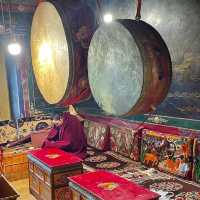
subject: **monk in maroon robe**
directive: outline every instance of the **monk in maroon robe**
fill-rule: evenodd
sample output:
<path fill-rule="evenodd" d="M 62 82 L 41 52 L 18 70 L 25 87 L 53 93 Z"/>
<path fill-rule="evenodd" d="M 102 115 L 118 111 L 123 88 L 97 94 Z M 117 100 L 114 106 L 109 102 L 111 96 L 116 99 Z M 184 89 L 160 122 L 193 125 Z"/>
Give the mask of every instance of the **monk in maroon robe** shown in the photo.
<path fill-rule="evenodd" d="M 79 119 L 75 116 L 67 112 L 68 113 L 64 113 L 63 117 L 63 121 L 61 125 L 57 126 L 54 127 L 50 132 L 47 138 L 44 142 L 43 144 L 43 148 L 47 147 L 48 148 L 59 148 L 65 151 L 73 153 L 82 158 L 85 158 L 86 156 L 87 141 L 86 137 L 84 133 L 84 129 Z"/>

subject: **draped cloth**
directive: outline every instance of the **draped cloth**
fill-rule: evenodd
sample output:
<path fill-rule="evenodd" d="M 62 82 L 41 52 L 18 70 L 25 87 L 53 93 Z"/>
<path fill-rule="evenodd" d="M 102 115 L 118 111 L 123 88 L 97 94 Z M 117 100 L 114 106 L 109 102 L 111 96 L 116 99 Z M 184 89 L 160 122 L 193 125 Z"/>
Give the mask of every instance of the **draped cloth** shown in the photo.
<path fill-rule="evenodd" d="M 43 144 L 43 148 L 47 147 L 48 148 L 58 148 L 63 150 L 67 152 L 70 152 L 80 157 L 81 158 L 85 158 L 86 156 L 87 140 L 84 131 L 84 129 L 81 123 L 76 116 L 74 116 L 69 113 L 64 113 L 63 118 L 63 124 L 59 127 L 54 127 L 50 132 L 47 138 L 44 142 Z"/>

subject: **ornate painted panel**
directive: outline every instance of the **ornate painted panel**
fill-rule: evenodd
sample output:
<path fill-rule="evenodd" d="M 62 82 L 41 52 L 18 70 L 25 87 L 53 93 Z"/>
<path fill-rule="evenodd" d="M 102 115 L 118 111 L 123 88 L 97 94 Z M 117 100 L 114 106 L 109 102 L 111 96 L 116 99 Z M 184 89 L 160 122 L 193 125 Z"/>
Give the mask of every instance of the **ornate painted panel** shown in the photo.
<path fill-rule="evenodd" d="M 116 127 L 112 126 L 110 129 L 110 130 L 111 150 L 123 155 L 131 158 L 138 161 L 139 159 L 140 152 L 139 141 L 140 140 L 138 132 L 137 132 L 132 129 Z"/>
<path fill-rule="evenodd" d="M 194 155 L 193 153 L 194 157 L 193 170 L 193 180 L 199 183 L 200 183 L 200 138 L 196 139 L 195 138 L 194 145 L 194 149 L 193 147 L 194 151 Z"/>
<path fill-rule="evenodd" d="M 109 127 L 106 125 L 90 121 L 85 121 L 84 123 L 85 133 L 87 137 L 87 141 L 88 145 L 100 150 L 108 150 L 109 148 Z"/>
<path fill-rule="evenodd" d="M 147 129 L 143 131 L 143 136 L 141 146 L 141 156 L 140 154 L 141 162 L 144 164 L 151 167 L 155 167 L 162 171 L 168 172 L 178 176 L 191 178 L 192 164 L 192 159 L 193 138 L 180 136 L 176 135 L 171 135 L 154 131 L 148 130 Z"/>

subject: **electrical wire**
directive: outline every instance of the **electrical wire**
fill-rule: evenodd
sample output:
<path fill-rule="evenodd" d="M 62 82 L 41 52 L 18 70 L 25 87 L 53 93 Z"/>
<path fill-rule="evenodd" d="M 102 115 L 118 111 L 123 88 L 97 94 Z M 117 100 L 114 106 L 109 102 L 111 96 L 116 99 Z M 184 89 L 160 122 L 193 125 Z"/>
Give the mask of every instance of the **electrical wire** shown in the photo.
<path fill-rule="evenodd" d="M 4 11 L 3 4 L 3 0 L 0 0 L 1 8 L 2 22 L 2 24 L 5 30 L 5 24 Z"/>
<path fill-rule="evenodd" d="M 12 21 L 11 14 L 10 1 L 8 3 L 8 9 L 9 19 L 9 23 L 11 29 L 12 27 Z"/>
<path fill-rule="evenodd" d="M 9 0 L 7 5 L 8 7 L 9 23 L 9 30 L 8 31 L 10 35 L 11 40 L 12 38 L 12 20 L 11 11 L 10 0 Z"/>
<path fill-rule="evenodd" d="M 99 25 L 102 21 L 102 14 L 101 16 L 102 13 L 101 0 L 96 0 L 98 12 L 99 13 L 98 16 L 99 14 L 98 18 L 99 18 L 97 22 Z"/>

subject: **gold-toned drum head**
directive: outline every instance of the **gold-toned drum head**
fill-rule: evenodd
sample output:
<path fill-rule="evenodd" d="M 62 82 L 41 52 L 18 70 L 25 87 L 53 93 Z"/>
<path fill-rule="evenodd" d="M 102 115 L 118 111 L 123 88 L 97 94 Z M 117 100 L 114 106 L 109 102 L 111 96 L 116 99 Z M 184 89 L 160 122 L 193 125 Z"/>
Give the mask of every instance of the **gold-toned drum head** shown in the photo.
<path fill-rule="evenodd" d="M 67 87 L 69 83 L 69 59 L 68 42 L 66 38 L 64 27 L 60 16 L 57 10 L 53 4 L 48 2 L 44 2 L 39 4 L 34 15 L 32 24 L 31 33 L 31 48 L 32 60 L 33 68 L 37 84 L 40 91 L 46 101 L 51 104 L 55 104 L 61 101 L 65 94 Z"/>

